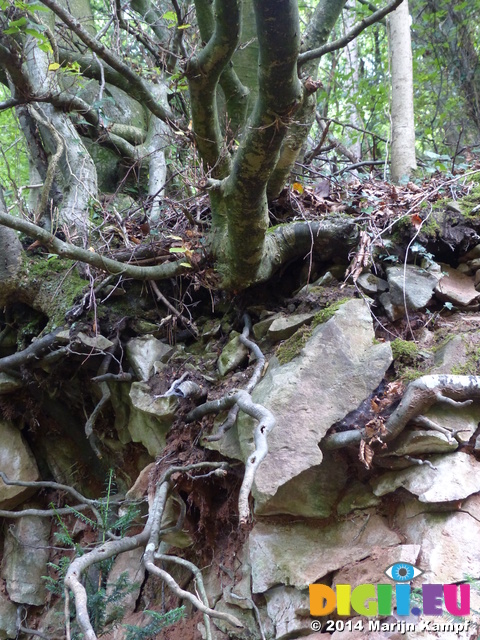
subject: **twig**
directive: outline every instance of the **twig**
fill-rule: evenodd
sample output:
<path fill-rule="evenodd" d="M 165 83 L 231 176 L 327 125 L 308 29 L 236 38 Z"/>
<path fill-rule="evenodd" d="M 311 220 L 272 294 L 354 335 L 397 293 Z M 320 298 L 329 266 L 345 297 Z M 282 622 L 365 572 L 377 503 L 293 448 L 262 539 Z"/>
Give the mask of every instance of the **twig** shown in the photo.
<path fill-rule="evenodd" d="M 63 329 L 63 327 L 59 327 L 50 333 L 33 341 L 28 347 L 21 351 L 0 359 L 0 372 L 3 372 L 9 369 L 14 369 L 38 359 L 42 354 L 53 346 L 58 340 L 57 334 Z"/>
<path fill-rule="evenodd" d="M 195 337 L 198 337 L 199 333 L 198 329 L 194 323 L 188 319 L 183 316 L 167 299 L 161 292 L 158 287 L 156 283 L 152 280 L 150 284 L 158 300 L 162 302 L 182 323 L 190 329 Z"/>
<path fill-rule="evenodd" d="M 244 316 L 244 328 L 242 333 L 239 338 L 240 342 L 252 351 L 256 359 L 254 371 L 244 390 L 250 393 L 258 383 L 263 373 L 265 365 L 265 357 L 263 353 L 256 343 L 249 339 L 249 335 L 251 330 L 251 320 L 247 313 Z M 216 434 L 205 437 L 205 441 L 209 442 L 218 441 L 222 439 L 227 431 L 235 424 L 240 407 L 236 404 L 230 410 L 226 419 L 219 428 Z"/>
<path fill-rule="evenodd" d="M 239 409 L 257 420 L 258 424 L 254 432 L 254 450 L 247 459 L 245 466 L 245 472 L 240 491 L 238 501 L 239 518 L 240 524 L 245 524 L 249 518 L 249 497 L 257 468 L 268 453 L 267 435 L 275 425 L 275 417 L 270 411 L 261 405 L 253 403 L 251 396 L 244 390 L 238 390 L 219 399 L 201 405 L 187 415 L 187 422 L 198 420 L 209 413 L 218 413 L 223 410 L 229 409 L 238 404 Z"/>

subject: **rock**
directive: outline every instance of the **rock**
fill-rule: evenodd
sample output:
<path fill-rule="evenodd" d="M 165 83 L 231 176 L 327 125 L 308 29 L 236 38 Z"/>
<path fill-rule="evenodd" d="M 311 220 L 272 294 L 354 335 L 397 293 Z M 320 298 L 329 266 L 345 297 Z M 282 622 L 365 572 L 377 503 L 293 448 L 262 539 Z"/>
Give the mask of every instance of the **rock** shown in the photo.
<path fill-rule="evenodd" d="M 477 429 L 480 422 L 480 402 L 475 400 L 471 405 L 463 407 L 453 407 L 446 405 L 443 406 L 439 404 L 435 405 L 425 412 L 424 416 L 428 418 L 440 426 L 448 429 L 453 432 L 459 430 L 457 437 L 460 443 L 467 443 Z"/>
<path fill-rule="evenodd" d="M 46 593 L 45 580 L 41 577 L 47 574 L 47 564 L 49 556 L 49 540 L 51 523 L 49 519 L 36 516 L 23 516 L 10 525 L 5 537 L 1 575 L 6 581 L 7 590 L 11 600 L 16 603 L 40 606 L 44 604 Z"/>
<path fill-rule="evenodd" d="M 291 636 L 297 633 L 301 636 L 303 632 L 311 630 L 311 619 L 309 613 L 310 604 L 308 591 L 299 591 L 292 587 L 279 586 L 271 589 L 264 594 L 267 604 L 267 612 L 275 628 L 275 640 L 287 640 L 285 639 L 299 636 Z"/>
<path fill-rule="evenodd" d="M 453 268 L 448 265 L 442 264 L 442 269 L 446 273 L 435 288 L 436 297 L 442 301 L 447 301 L 459 306 L 466 306 L 470 305 L 477 300 L 480 294 L 475 288 L 473 278 L 466 275 Z"/>
<path fill-rule="evenodd" d="M 442 453 L 454 451 L 458 448 L 458 442 L 455 440 L 450 440 L 443 434 L 437 431 L 431 430 L 416 430 L 412 431 L 404 431 L 395 441 L 395 445 L 391 452 L 376 454 L 380 457 L 389 456 L 400 456 L 409 455 L 414 456 L 419 454 L 436 453 Z"/>
<path fill-rule="evenodd" d="M 22 381 L 19 379 L 9 375 L 3 372 L 0 372 L 0 395 L 4 395 L 9 394 L 21 388 L 23 385 Z"/>
<path fill-rule="evenodd" d="M 267 332 L 267 338 L 274 342 L 285 340 L 294 334 L 297 329 L 303 325 L 311 321 L 315 315 L 315 313 L 301 313 L 299 314 L 293 314 L 286 316 L 277 317 L 270 326 Z"/>
<path fill-rule="evenodd" d="M 425 572 L 421 578 L 421 582 L 446 584 L 463 581 L 469 576 L 480 576 L 480 556 L 477 545 L 471 543 L 480 537 L 480 495 L 473 495 L 463 503 L 460 511 L 439 512 L 438 507 L 420 504 L 416 501 L 407 502 L 397 513 L 395 519 L 399 532 L 406 536 L 410 543 L 421 545 L 420 561 L 419 568 Z M 471 610 L 480 609 L 480 595 L 475 588 L 471 588 Z"/>
<path fill-rule="evenodd" d="M 464 263 L 475 259 L 480 258 L 480 244 L 478 244 L 461 257 L 459 261 L 462 263 Z"/>
<path fill-rule="evenodd" d="M 418 310 L 427 306 L 431 299 L 435 288 L 441 276 L 432 272 L 413 265 L 405 265 L 401 267 L 393 266 L 386 269 L 389 288 L 389 293 L 391 301 L 394 306 L 406 307 L 410 310 Z"/>
<path fill-rule="evenodd" d="M 375 343 L 372 323 L 368 307 L 363 301 L 354 299 L 342 304 L 330 320 L 316 327 L 300 354 L 282 367 L 274 357 L 264 378 L 255 389 L 252 396 L 254 401 L 269 408 L 275 415 L 276 423 L 268 438 L 269 453 L 258 468 L 253 491 L 257 512 L 262 514 L 281 487 L 307 470 L 321 465 L 323 457 L 318 445 L 331 426 L 357 407 L 379 384 L 392 360 L 390 343 Z M 245 459 L 252 449 L 253 419 L 241 414 L 238 421 L 238 437 Z M 299 496 L 306 486 L 301 477 L 297 488 L 291 483 L 286 490 L 289 496 Z M 309 510 L 322 502 L 322 497 L 309 499 Z M 301 500 L 297 500 L 297 513 L 303 509 Z M 280 502 L 274 501 L 272 509 L 280 508 Z M 324 505 L 332 499 L 326 496 Z M 317 487 L 319 495 L 323 489 Z"/>
<path fill-rule="evenodd" d="M 358 481 L 353 481 L 350 485 L 347 491 L 337 506 L 337 511 L 338 515 L 343 516 L 355 510 L 364 509 L 378 505 L 380 503 L 380 499 L 374 495 L 369 487 L 364 485 Z"/>
<path fill-rule="evenodd" d="M 380 293 L 385 292 L 388 288 L 388 282 L 371 273 L 362 273 L 357 279 L 356 284 L 369 296 L 374 296 Z"/>
<path fill-rule="evenodd" d="M 132 409 L 129 413 L 127 427 L 133 441 L 142 443 L 152 457 L 159 456 L 165 446 L 165 437 L 173 422 L 178 404 L 178 398 L 174 396 L 155 398 L 152 394 L 150 388 L 145 383 L 135 382 L 131 385 L 129 396 L 131 403 Z"/>
<path fill-rule="evenodd" d="M 386 582 L 385 575 L 385 570 L 393 564 L 400 562 L 416 565 L 421 549 L 420 544 L 402 544 L 394 547 L 379 549 L 374 549 L 369 557 L 355 564 L 352 564 L 340 569 L 335 575 L 333 581 L 332 586 L 339 584 L 349 584 L 353 587 L 362 584 L 377 584 Z"/>
<path fill-rule="evenodd" d="M 306 517 L 325 518 L 331 514 L 333 506 L 337 499 L 347 480 L 347 471 L 348 467 L 345 461 L 339 458 L 335 458 L 330 454 L 325 454 L 321 465 L 308 469 L 280 487 L 275 495 L 262 508 L 257 504 L 256 512 L 262 515 L 288 514 Z"/>
<path fill-rule="evenodd" d="M 129 340 L 126 346 L 126 355 L 136 375 L 140 380 L 145 381 L 149 379 L 154 372 L 154 365 L 155 361 L 166 362 L 175 349 L 150 335 L 146 335 Z"/>
<path fill-rule="evenodd" d="M 124 582 L 126 589 L 120 589 L 121 595 L 113 601 L 107 604 L 106 613 L 106 618 L 108 622 L 125 616 L 135 611 L 136 605 L 145 576 L 145 569 L 142 559 L 144 551 L 143 547 L 138 548 L 118 554 L 108 575 L 108 583 L 106 589 L 106 594 L 107 598 L 112 596 L 118 588 L 120 584 Z M 122 611 L 119 617 L 119 609 Z"/>
<path fill-rule="evenodd" d="M 410 467 L 404 470 L 389 472 L 372 481 L 374 495 L 381 496 L 393 492 L 399 487 L 403 487 L 413 494 L 418 496 L 420 502 L 431 503 L 445 502 L 464 499 L 480 490 L 480 462 L 468 454 L 461 452 L 456 452 L 451 454 L 431 456 L 429 460 L 437 469 L 433 469 L 426 465 Z"/>
<path fill-rule="evenodd" d="M 261 320 L 254 325 L 253 326 L 253 332 L 255 340 L 259 340 L 264 337 L 267 333 L 269 328 L 273 322 L 278 316 L 277 315 L 273 315 L 269 317 Z"/>
<path fill-rule="evenodd" d="M 249 536 L 250 561 L 252 568 L 252 593 L 263 593 L 275 586 L 286 585 L 304 589 L 329 573 L 347 565 L 370 556 L 374 549 L 399 545 L 401 540 L 396 533 L 388 529 L 383 519 L 376 515 L 368 514 L 364 517 L 345 520 L 319 528 L 316 522 L 309 523 L 299 522 L 290 524 L 257 522 Z"/>
<path fill-rule="evenodd" d="M 391 321 L 395 321 L 401 318 L 405 315 L 405 310 L 404 305 L 394 305 L 391 298 L 390 294 L 387 292 L 380 294 L 379 301 L 383 306 L 387 316 Z"/>
<path fill-rule="evenodd" d="M 467 349 L 467 345 L 462 335 L 451 335 L 444 343 L 439 346 L 435 352 L 434 359 L 434 366 L 430 373 L 435 374 L 452 373 L 452 368 L 465 363 L 468 358 Z"/>
<path fill-rule="evenodd" d="M 16 621 L 17 606 L 0 590 L 0 640 L 14 639 L 17 638 Z"/>
<path fill-rule="evenodd" d="M 5 474 L 9 480 L 34 481 L 39 480 L 39 474 L 36 462 L 29 448 L 23 439 L 20 431 L 9 422 L 5 421 L 0 421 L 0 468 Z M 34 488 L 15 486 L 6 486 L 0 478 L 0 509 L 12 509 L 24 501 L 36 491 Z"/>
<path fill-rule="evenodd" d="M 238 332 L 232 332 L 230 336 L 233 336 L 225 346 L 222 351 L 217 362 L 217 366 L 219 373 L 222 377 L 234 370 L 247 360 L 249 351 L 247 347 L 240 342 Z"/>
<path fill-rule="evenodd" d="M 108 349 L 113 346 L 113 343 L 102 335 L 90 336 L 80 331 L 75 337 L 75 342 L 79 342 L 80 344 L 88 349 L 94 349 L 104 351 Z"/>

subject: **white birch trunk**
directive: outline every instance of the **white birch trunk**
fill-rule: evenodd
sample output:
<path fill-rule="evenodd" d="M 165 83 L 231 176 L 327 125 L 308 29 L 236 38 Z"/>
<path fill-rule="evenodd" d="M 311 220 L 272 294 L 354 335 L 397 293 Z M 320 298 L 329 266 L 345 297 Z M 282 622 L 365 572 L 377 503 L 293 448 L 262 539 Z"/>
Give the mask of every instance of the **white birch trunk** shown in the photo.
<path fill-rule="evenodd" d="M 404 0 L 395 11 L 390 14 L 388 18 L 389 49 L 392 83 L 391 114 L 391 135 L 392 139 L 391 148 L 391 179 L 396 183 L 407 181 L 412 171 L 416 168 L 414 115 L 413 100 L 413 79 L 412 56 L 408 0 Z"/>

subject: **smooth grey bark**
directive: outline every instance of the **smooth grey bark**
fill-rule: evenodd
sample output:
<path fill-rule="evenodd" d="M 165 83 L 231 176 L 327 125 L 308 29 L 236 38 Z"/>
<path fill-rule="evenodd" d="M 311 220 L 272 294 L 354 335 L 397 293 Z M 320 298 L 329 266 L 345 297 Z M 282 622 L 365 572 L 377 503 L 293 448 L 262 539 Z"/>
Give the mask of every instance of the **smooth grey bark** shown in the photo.
<path fill-rule="evenodd" d="M 34 108 L 49 122 L 50 128 L 40 125 L 44 145 L 48 148 L 51 158 L 58 150 L 58 137 L 62 139 L 63 151 L 60 158 L 59 167 L 62 178 L 63 200 L 58 212 L 47 209 L 36 214 L 43 217 L 44 225 L 49 229 L 61 229 L 72 242 L 85 246 L 88 238 L 88 203 L 97 197 L 97 178 L 95 166 L 92 160 L 68 116 L 49 104 L 38 105 Z M 25 67 L 31 86 L 37 95 L 59 90 L 54 74 L 48 72 L 49 59 L 37 46 L 33 38 L 27 37 L 25 48 Z M 54 130 L 53 135 L 50 127 Z"/>
<path fill-rule="evenodd" d="M 14 230 L 4 226 L 0 226 L 0 306 L 5 306 L 9 298 L 16 292 L 20 275 L 22 260 L 22 246 Z M 0 187 L 0 215 L 8 215 L 1 186 Z"/>
<path fill-rule="evenodd" d="M 416 168 L 414 112 L 413 99 L 413 75 L 409 9 L 408 8 L 408 0 L 404 0 L 397 9 L 391 13 L 387 19 L 387 23 L 389 39 L 389 49 L 392 83 L 391 106 L 391 172 L 392 180 L 397 183 L 408 181 L 411 174 Z"/>

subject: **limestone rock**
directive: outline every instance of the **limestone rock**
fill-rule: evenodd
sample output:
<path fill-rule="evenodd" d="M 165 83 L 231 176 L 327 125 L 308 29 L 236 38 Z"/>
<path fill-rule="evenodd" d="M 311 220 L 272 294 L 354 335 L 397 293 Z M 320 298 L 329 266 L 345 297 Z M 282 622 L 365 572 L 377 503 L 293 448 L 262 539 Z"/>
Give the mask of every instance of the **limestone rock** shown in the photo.
<path fill-rule="evenodd" d="M 90 336 L 80 331 L 75 337 L 75 342 L 79 342 L 82 346 L 88 349 L 94 349 L 103 351 L 113 346 L 113 343 L 102 335 Z"/>
<path fill-rule="evenodd" d="M 357 279 L 356 283 L 366 294 L 370 296 L 374 296 L 387 290 L 388 288 L 388 282 L 371 273 L 362 273 Z"/>
<path fill-rule="evenodd" d="M 106 612 L 107 620 L 109 621 L 118 617 L 116 609 L 121 608 L 122 612 L 121 617 L 135 611 L 136 604 L 145 576 L 145 569 L 142 559 L 144 551 L 143 547 L 138 548 L 118 554 L 108 575 L 108 582 L 106 590 L 107 597 L 112 595 L 119 581 L 126 578 L 127 591 L 123 596 L 108 604 Z"/>
<path fill-rule="evenodd" d="M 21 388 L 23 385 L 22 381 L 7 374 L 8 373 L 0 372 L 0 395 L 4 395 L 9 394 Z"/>
<path fill-rule="evenodd" d="M 403 487 L 413 494 L 418 496 L 420 502 L 435 503 L 464 499 L 480 490 L 480 462 L 468 454 L 461 452 L 456 452 L 451 454 L 431 456 L 429 460 L 437 469 L 433 469 L 426 465 L 418 466 L 416 465 L 400 471 L 389 472 L 381 476 L 372 482 L 374 494 L 380 496 L 393 492 L 399 487 Z"/>
<path fill-rule="evenodd" d="M 336 501 L 347 480 L 347 465 L 345 461 L 339 458 L 335 458 L 330 454 L 325 454 L 321 465 L 308 469 L 280 487 L 272 499 L 262 506 L 258 505 L 255 511 L 260 515 L 291 514 L 305 517 L 324 518 L 329 516 Z"/>
<path fill-rule="evenodd" d="M 302 313 L 298 314 L 293 314 L 286 316 L 277 317 L 270 325 L 267 333 L 267 337 L 274 342 L 282 340 L 285 340 L 294 334 L 297 329 L 313 319 L 315 313 Z"/>
<path fill-rule="evenodd" d="M 468 306 L 479 299 L 480 293 L 475 288 L 474 283 L 474 279 L 448 265 L 442 264 L 442 270 L 446 273 L 435 288 L 436 297 L 443 301 L 447 301 L 459 306 Z"/>
<path fill-rule="evenodd" d="M 272 315 L 268 317 L 260 320 L 260 321 L 253 325 L 253 332 L 255 340 L 259 340 L 267 334 L 269 328 L 273 322 L 278 316 L 276 315 Z"/>
<path fill-rule="evenodd" d="M 450 440 L 443 434 L 434 430 L 416 430 L 412 431 L 404 431 L 395 441 L 395 445 L 393 450 L 384 454 L 380 453 L 380 457 L 387 456 L 400 456 L 409 455 L 414 456 L 419 454 L 436 453 L 442 453 L 454 451 L 458 448 L 458 442 L 455 440 Z"/>
<path fill-rule="evenodd" d="M 133 410 L 129 414 L 127 427 L 133 441 L 142 443 L 153 458 L 161 453 L 165 445 L 165 437 L 173 422 L 178 403 L 178 399 L 174 396 L 155 398 L 146 384 L 134 381 L 131 386 L 129 396 Z"/>
<path fill-rule="evenodd" d="M 46 575 L 49 552 L 49 539 L 51 523 L 49 519 L 35 516 L 23 516 L 11 524 L 5 537 L 2 567 L 2 576 L 6 581 L 7 589 L 10 599 L 16 603 L 30 604 L 39 606 L 44 604 L 46 593 L 45 582 L 42 576 Z"/>
<path fill-rule="evenodd" d="M 367 557 L 378 547 L 383 548 L 397 545 L 402 541 L 396 533 L 388 529 L 383 519 L 376 515 L 346 520 L 319 528 L 316 523 L 269 524 L 265 522 L 257 522 L 250 534 L 249 540 L 250 560 L 252 567 L 252 593 L 262 593 L 280 584 L 292 586 L 303 589 L 331 572 L 351 563 Z"/>
<path fill-rule="evenodd" d="M 364 485 L 358 481 L 353 481 L 343 497 L 337 505 L 337 512 L 340 516 L 345 515 L 355 510 L 361 509 L 365 509 L 376 506 L 380 503 L 380 499 L 374 495 L 369 487 Z"/>
<path fill-rule="evenodd" d="M 292 587 L 279 586 L 271 589 L 264 594 L 267 604 L 267 612 L 275 628 L 275 640 L 285 640 L 288 638 L 292 638 L 292 634 L 297 633 L 300 635 L 307 630 L 311 630 L 311 619 L 309 613 L 309 596 L 308 591 L 299 591 Z"/>
<path fill-rule="evenodd" d="M 361 584 L 376 584 L 385 582 L 385 570 L 393 564 L 399 562 L 409 563 L 416 566 L 421 549 L 420 544 L 404 544 L 393 547 L 381 549 L 374 549 L 371 555 L 367 558 L 357 563 L 348 565 L 340 569 L 335 575 L 333 581 L 333 587 L 337 584 L 349 584 L 353 586 Z"/>
<path fill-rule="evenodd" d="M 403 304 L 399 305 L 393 304 L 390 294 L 387 292 L 380 294 L 379 301 L 383 307 L 388 318 L 392 321 L 397 320 L 401 318 L 405 315 L 405 308 Z"/>
<path fill-rule="evenodd" d="M 240 342 L 238 332 L 232 332 L 230 336 L 233 336 L 225 346 L 222 351 L 217 362 L 217 366 L 219 373 L 222 377 L 239 367 L 247 359 L 249 351 L 247 347 Z"/>
<path fill-rule="evenodd" d="M 23 439 L 20 431 L 10 423 L 5 421 L 0 421 L 0 468 L 6 475 L 9 480 L 34 481 L 39 480 L 39 472 L 34 458 L 29 448 Z M 0 478 L 0 509 L 11 509 L 20 504 L 36 491 L 35 489 L 17 486 L 6 486 Z"/>
<path fill-rule="evenodd" d="M 344 303 L 330 320 L 314 329 L 312 335 L 298 356 L 282 367 L 275 358 L 271 361 L 265 377 L 255 389 L 252 396 L 254 401 L 269 408 L 275 414 L 276 424 L 268 437 L 269 453 L 258 468 L 253 491 L 257 512 L 263 513 L 267 504 L 282 486 L 312 467 L 318 467 L 322 462 L 323 457 L 318 445 L 331 426 L 357 407 L 379 384 L 392 360 L 390 345 L 386 343 L 375 343 L 372 323 L 368 307 L 363 301 L 354 299 Z M 254 420 L 241 414 L 238 421 L 239 440 L 245 460 L 252 450 Z M 298 487 L 290 484 L 287 491 L 290 496 L 300 495 Z M 305 487 L 305 482 L 300 478 L 299 487 Z M 300 499 L 296 508 L 302 509 Z M 323 492 L 319 485 L 318 492 Z"/>
<path fill-rule="evenodd" d="M 154 372 L 154 363 L 157 361 L 165 361 L 174 351 L 173 347 L 164 343 L 150 335 L 146 335 L 129 340 L 126 346 L 126 351 L 127 357 L 135 373 L 140 380 L 145 381 L 149 379 Z"/>
<path fill-rule="evenodd" d="M 17 638 L 16 621 L 16 615 L 17 607 L 4 593 L 0 591 L 0 640 L 14 639 Z"/>
<path fill-rule="evenodd" d="M 434 367 L 431 371 L 432 374 L 437 374 L 452 373 L 452 367 L 454 367 L 465 363 L 468 358 L 467 349 L 467 344 L 461 335 L 454 335 L 449 337 L 449 339 L 439 346 L 435 353 L 434 360 Z"/>
<path fill-rule="evenodd" d="M 473 495 L 462 504 L 461 511 L 439 512 L 438 507 L 421 504 L 416 501 L 407 502 L 397 513 L 396 522 L 399 532 L 406 536 L 410 543 L 421 545 L 421 551 L 419 567 L 426 573 L 420 578 L 422 582 L 447 584 L 462 581 L 468 576 L 480 576 L 480 555 L 475 541 L 480 537 L 480 495 Z M 471 611 L 480 609 L 480 595 L 476 589 L 471 588 Z"/>
<path fill-rule="evenodd" d="M 410 310 L 416 310 L 424 308 L 429 302 L 433 296 L 433 292 L 441 276 L 440 275 L 413 265 L 405 265 L 401 267 L 396 266 L 388 267 L 386 271 L 389 287 L 389 293 L 392 304 L 396 306 L 406 307 Z"/>

